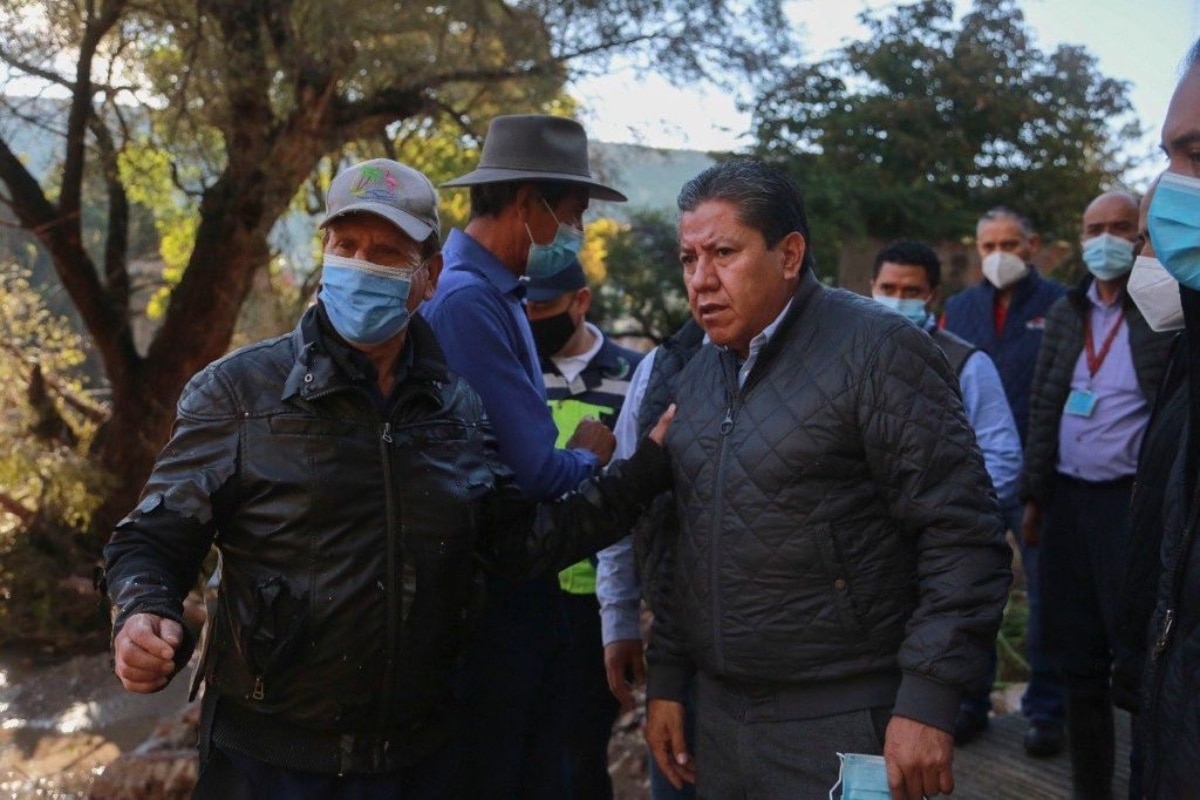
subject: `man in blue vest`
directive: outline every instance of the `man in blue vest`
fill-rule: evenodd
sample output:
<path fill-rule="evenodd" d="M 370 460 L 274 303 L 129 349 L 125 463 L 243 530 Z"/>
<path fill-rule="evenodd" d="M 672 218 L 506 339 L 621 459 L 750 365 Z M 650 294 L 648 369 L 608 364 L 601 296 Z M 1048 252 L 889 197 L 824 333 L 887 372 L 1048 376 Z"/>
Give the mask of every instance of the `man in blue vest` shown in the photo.
<path fill-rule="evenodd" d="M 992 357 L 998 371 L 1024 447 L 1029 414 L 1029 400 L 1035 364 L 1049 307 L 1067 291 L 1060 283 L 1041 277 L 1030 262 L 1040 246 L 1040 239 L 1027 218 L 1011 208 L 997 207 L 985 213 L 977 223 L 976 245 L 985 279 L 947 300 L 941 324 L 944 329 L 963 338 Z M 1044 653 L 1038 619 L 1041 600 L 1038 584 L 1038 548 L 1022 541 L 1021 505 L 1012 501 L 1002 508 L 1007 526 L 1019 543 L 1026 581 L 1029 615 L 1026 639 L 1032 674 L 1022 701 L 1022 713 L 1031 721 L 1023 743 L 1027 753 L 1034 756 L 1053 756 L 1064 747 L 1065 701 L 1063 691 Z M 962 745 L 974 740 L 987 727 L 992 679 L 964 699 L 955 732 L 956 743 Z"/>
<path fill-rule="evenodd" d="M 610 341 L 599 328 L 585 320 L 593 298 L 580 262 L 576 261 L 559 273 L 529 280 L 526 296 L 530 325 L 539 358 L 548 401 L 559 435 L 556 447 L 564 447 L 583 418 L 594 418 L 613 428 L 641 354 Z M 608 769 L 608 740 L 621 706 L 610 692 L 606 678 L 599 606 L 596 596 L 596 566 L 590 558 L 561 571 L 559 578 L 568 633 L 568 640 L 563 666 L 567 709 L 566 750 L 568 779 L 572 800 L 611 800 L 613 794 Z"/>

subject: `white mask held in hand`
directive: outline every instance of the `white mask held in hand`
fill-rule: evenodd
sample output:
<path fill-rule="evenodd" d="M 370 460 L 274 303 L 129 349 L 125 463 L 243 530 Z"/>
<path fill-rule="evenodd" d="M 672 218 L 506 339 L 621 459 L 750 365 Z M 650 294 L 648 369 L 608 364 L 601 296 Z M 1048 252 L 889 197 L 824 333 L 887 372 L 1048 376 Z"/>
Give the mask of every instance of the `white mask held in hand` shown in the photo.
<path fill-rule="evenodd" d="M 1152 330 L 1159 332 L 1181 330 L 1184 326 L 1184 322 L 1178 283 L 1155 257 L 1137 256 L 1127 283 L 1127 291 Z"/>
<path fill-rule="evenodd" d="M 997 289 L 1004 290 L 1024 278 L 1029 272 L 1029 268 L 1025 261 L 1013 253 L 1001 251 L 995 251 L 984 258 L 982 262 L 982 271 L 986 279 Z"/>

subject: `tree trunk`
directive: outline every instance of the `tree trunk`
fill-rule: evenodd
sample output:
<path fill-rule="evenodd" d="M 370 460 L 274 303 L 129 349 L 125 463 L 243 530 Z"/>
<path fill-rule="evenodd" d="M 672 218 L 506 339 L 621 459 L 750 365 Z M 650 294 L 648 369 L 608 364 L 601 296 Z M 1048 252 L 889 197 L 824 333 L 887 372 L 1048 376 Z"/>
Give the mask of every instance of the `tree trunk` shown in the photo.
<path fill-rule="evenodd" d="M 112 416 L 98 431 L 91 453 L 92 462 L 105 473 L 104 499 L 92 518 L 90 529 L 96 556 L 111 535 L 114 525 L 135 506 L 141 489 L 150 473 L 158 453 L 167 440 L 174 417 L 174 402 L 178 389 L 169 395 L 153 392 L 149 386 L 142 386 L 139 391 L 125 392 L 119 403 L 114 401 Z"/>

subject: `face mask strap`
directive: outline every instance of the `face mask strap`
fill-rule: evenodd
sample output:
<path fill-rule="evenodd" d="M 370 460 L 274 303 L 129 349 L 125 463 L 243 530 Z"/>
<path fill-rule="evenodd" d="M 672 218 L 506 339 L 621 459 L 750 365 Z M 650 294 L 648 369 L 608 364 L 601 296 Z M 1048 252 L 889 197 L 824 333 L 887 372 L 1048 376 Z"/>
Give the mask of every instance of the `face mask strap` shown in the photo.
<path fill-rule="evenodd" d="M 390 267 L 359 259 L 339 256 L 332 254 L 323 254 L 323 265 L 346 268 L 374 276 L 392 280 L 406 280 L 411 281 L 413 277 L 420 269 L 426 265 L 426 260 L 418 258 L 415 263 L 404 266 Z"/>

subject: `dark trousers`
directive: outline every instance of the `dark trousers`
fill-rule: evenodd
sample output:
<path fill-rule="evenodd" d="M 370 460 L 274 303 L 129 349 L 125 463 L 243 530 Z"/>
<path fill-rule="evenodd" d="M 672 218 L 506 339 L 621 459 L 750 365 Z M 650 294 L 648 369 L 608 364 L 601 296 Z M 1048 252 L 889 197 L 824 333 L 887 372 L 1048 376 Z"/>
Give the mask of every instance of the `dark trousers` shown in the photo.
<path fill-rule="evenodd" d="M 1042 561 L 1043 623 L 1051 661 L 1059 670 L 1068 695 L 1069 746 L 1074 796 L 1082 800 L 1108 800 L 1111 796 L 1114 750 L 1113 713 L 1110 688 L 1114 644 L 1117 640 L 1117 593 L 1124 570 L 1122 555 L 1127 552 L 1132 478 L 1093 484 L 1059 474 L 1041 533 Z"/>
<path fill-rule="evenodd" d="M 562 599 L 569 635 L 569 645 L 564 661 L 567 704 L 564 710 L 567 722 L 566 763 L 570 793 L 567 797 L 573 800 L 611 800 L 613 793 L 608 767 L 608 747 L 614 723 L 620 712 L 620 705 L 609 689 L 605 669 L 599 604 L 594 594 L 572 594 L 563 592 Z"/>
<path fill-rule="evenodd" d="M 1122 554 L 1127 551 L 1132 478 L 1095 484 L 1059 475 L 1045 516 L 1041 536 L 1042 622 L 1048 654 L 1069 692 L 1109 693 L 1113 643 L 1116 639 L 1116 599 L 1123 573 Z"/>
<path fill-rule="evenodd" d="M 753 712 L 753 705 L 745 696 L 701 675 L 698 679 L 696 743 L 697 795 L 710 800 L 786 800 L 827 797 L 841 773 L 838 753 L 881 754 L 891 709 L 885 708 L 860 710 L 812 719 L 758 719 Z"/>
<path fill-rule="evenodd" d="M 462 759 L 467 798 L 488 798 L 494 800 L 560 800 L 567 796 L 565 761 L 566 716 L 564 712 L 566 693 L 564 661 L 568 639 L 557 575 L 519 583 L 490 578 L 488 602 L 460 668 L 459 687 L 463 717 L 461 729 Z"/>
<path fill-rule="evenodd" d="M 1065 717 L 1065 692 L 1043 644 L 1042 617 L 1042 592 L 1040 582 L 1040 547 L 1025 545 L 1022 534 L 1022 507 L 1015 506 L 1005 510 L 1004 515 L 1007 526 L 1017 540 L 1026 582 L 1026 594 L 1028 614 L 1025 636 L 1026 654 L 1031 670 L 1030 679 L 1021 700 L 1021 710 L 1026 719 L 1062 723 Z M 996 680 L 998 658 L 993 649 L 990 660 L 990 667 L 982 683 L 964 696 L 962 707 L 964 713 L 986 715 L 991 709 L 991 690 Z"/>
<path fill-rule="evenodd" d="M 242 755 L 211 746 L 192 795 L 194 800 L 256 800 L 261 797 L 276 800 L 459 800 L 457 749 L 449 746 L 408 769 L 380 775 L 352 776 L 317 775 L 273 766 Z"/>

